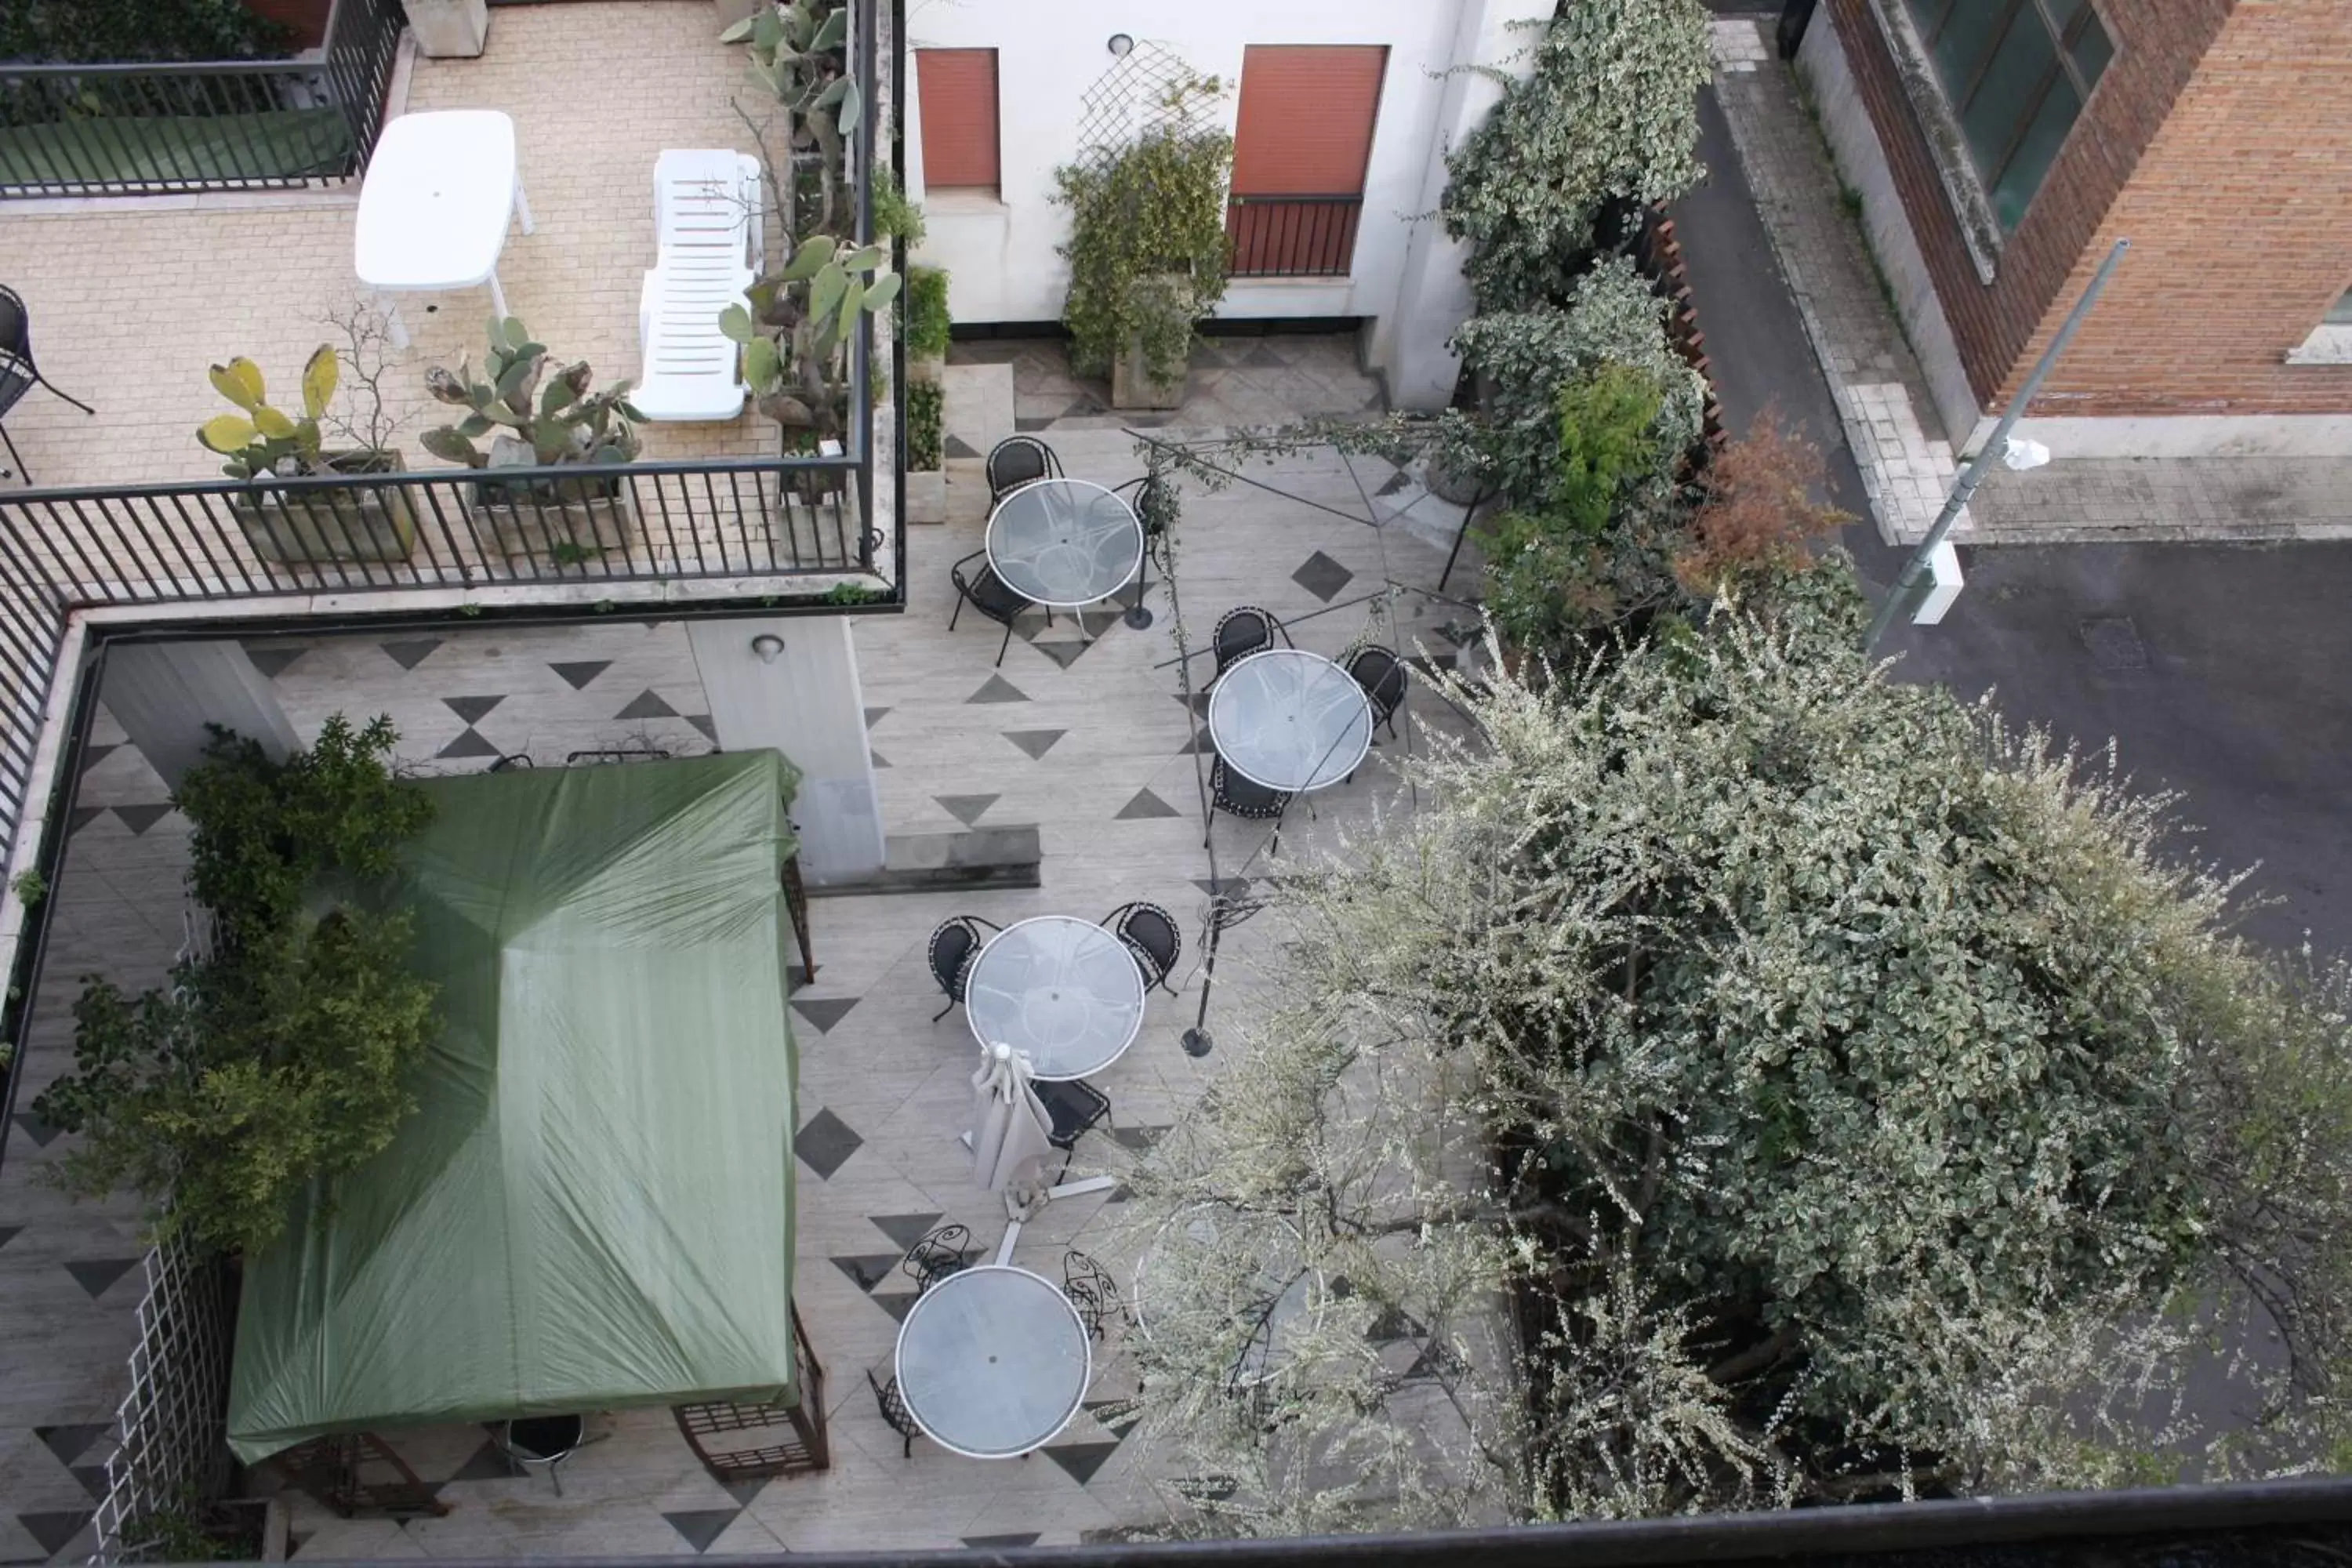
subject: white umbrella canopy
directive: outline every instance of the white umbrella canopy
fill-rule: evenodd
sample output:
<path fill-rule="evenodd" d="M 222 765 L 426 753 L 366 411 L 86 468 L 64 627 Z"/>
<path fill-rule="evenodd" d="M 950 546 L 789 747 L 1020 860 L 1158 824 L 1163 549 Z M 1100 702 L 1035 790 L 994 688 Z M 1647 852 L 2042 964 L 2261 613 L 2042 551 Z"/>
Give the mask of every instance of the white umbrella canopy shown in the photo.
<path fill-rule="evenodd" d="M 1034 1186 L 1052 1151 L 1050 1116 L 1034 1088 L 1033 1069 L 1028 1056 L 1001 1042 L 989 1047 L 982 1066 L 972 1076 L 974 1097 L 971 1131 L 976 1185 L 1000 1194 L 1016 1186 Z"/>

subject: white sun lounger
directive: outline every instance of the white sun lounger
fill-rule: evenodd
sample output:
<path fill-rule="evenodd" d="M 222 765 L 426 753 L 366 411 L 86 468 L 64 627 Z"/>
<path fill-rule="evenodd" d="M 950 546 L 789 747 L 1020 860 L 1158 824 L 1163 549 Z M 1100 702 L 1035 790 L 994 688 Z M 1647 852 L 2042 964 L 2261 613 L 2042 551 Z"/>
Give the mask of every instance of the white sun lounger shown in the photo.
<path fill-rule="evenodd" d="M 658 253 L 655 268 L 644 276 L 639 322 L 644 370 L 630 402 L 651 421 L 712 422 L 735 418 L 744 404 L 738 346 L 720 332 L 718 318 L 728 304 L 741 302 L 762 261 L 761 169 L 758 159 L 729 150 L 666 151 L 656 159 L 655 203 Z"/>

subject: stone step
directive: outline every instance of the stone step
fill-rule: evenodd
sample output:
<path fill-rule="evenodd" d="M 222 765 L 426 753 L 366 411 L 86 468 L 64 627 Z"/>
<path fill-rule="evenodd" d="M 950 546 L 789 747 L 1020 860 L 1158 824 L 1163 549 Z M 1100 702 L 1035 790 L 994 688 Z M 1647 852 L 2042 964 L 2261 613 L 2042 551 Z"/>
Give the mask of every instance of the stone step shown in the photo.
<path fill-rule="evenodd" d="M 885 866 L 876 876 L 856 881 L 807 889 L 811 898 L 885 893 L 911 893 L 985 889 L 1034 889 L 1040 886 L 1041 843 L 1037 826 L 1028 824 L 971 830 L 887 835 Z"/>

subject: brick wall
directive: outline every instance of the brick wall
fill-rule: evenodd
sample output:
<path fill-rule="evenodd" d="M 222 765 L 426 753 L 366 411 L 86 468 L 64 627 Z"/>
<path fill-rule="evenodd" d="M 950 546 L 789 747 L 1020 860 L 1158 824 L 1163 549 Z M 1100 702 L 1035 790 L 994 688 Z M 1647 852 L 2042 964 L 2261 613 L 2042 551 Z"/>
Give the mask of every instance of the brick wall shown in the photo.
<path fill-rule="evenodd" d="M 2338 415 L 2352 410 L 2352 365 L 2286 365 L 2282 360 L 2352 282 L 2352 0 L 2240 0 L 2019 356 L 2001 390 L 2011 394 L 2116 236 L 2132 239 L 2132 253 L 2033 406 L 2037 416 Z M 2185 0 L 2155 0 L 2167 10 Z"/>
<path fill-rule="evenodd" d="M 2004 388 L 2045 320 L 2100 226 L 2231 10 L 2233 0 L 2098 0 L 2098 10 L 2117 51 L 2020 227 L 2004 241 L 1992 284 L 1980 281 L 1873 5 L 1901 0 L 1825 0 L 1959 347 L 1971 387 L 1982 402 Z M 2271 0 L 2245 0 L 2249 9 L 2273 9 Z M 2144 271 L 2145 254 L 2129 264 L 2135 275 Z M 2312 0 L 2319 7 L 2344 0 Z"/>

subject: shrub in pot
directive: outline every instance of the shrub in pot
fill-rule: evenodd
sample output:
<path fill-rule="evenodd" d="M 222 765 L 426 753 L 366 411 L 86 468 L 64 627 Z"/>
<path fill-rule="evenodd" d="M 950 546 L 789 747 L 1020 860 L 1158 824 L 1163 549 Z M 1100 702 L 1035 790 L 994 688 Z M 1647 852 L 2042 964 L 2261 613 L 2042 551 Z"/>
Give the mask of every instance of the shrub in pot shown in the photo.
<path fill-rule="evenodd" d="M 910 266 L 907 270 L 905 341 L 909 381 L 936 382 L 950 344 L 951 321 L 948 304 L 949 275 L 945 269 L 926 266 Z"/>
<path fill-rule="evenodd" d="M 471 488 L 467 505 L 474 516 L 488 521 L 499 550 L 509 557 L 538 557 L 559 566 L 576 565 L 626 544 L 634 535 L 633 499 L 622 475 L 608 473 L 502 479 L 492 476 L 498 468 L 545 469 L 569 466 L 612 468 L 631 462 L 642 448 L 635 426 L 644 417 L 627 402 L 628 381 L 592 394 L 592 369 L 583 360 L 544 378 L 548 353 L 516 318 L 493 319 L 484 380 L 476 380 L 467 361 L 454 373 L 437 365 L 427 373 L 426 389 L 437 401 L 469 410 L 459 423 L 429 430 L 419 439 L 430 454 L 484 473 Z M 483 437 L 493 437 L 486 449 L 476 443 Z"/>
<path fill-rule="evenodd" d="M 222 469 L 232 479 L 253 481 L 250 491 L 229 497 L 230 509 L 252 550 L 265 562 L 310 564 L 331 561 L 389 562 L 407 559 L 416 531 L 408 492 L 402 486 L 272 488 L 261 481 L 275 479 L 395 473 L 404 470 L 402 454 L 381 444 L 387 428 L 377 403 L 360 446 L 325 450 L 321 428 L 337 389 L 341 361 L 331 345 L 321 343 L 308 360 L 301 377 L 302 415 L 298 418 L 268 404 L 264 373 L 244 356 L 210 367 L 210 383 L 238 409 L 209 419 L 196 433 L 199 443 L 226 458 Z"/>
<path fill-rule="evenodd" d="M 946 521 L 947 500 L 943 457 L 943 387 L 936 381 L 910 379 L 905 390 L 907 417 L 906 484 L 905 495 L 908 521 L 916 523 Z"/>

